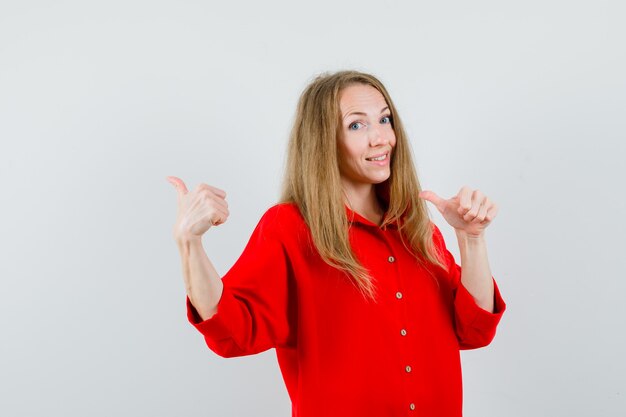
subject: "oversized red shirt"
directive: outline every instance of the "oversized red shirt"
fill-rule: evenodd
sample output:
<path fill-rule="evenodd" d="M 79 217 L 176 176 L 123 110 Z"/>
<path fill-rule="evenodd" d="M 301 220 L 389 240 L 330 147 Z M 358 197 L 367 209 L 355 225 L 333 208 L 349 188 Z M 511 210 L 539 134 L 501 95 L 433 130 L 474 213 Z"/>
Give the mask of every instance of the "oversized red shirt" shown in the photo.
<path fill-rule="evenodd" d="M 462 416 L 462 383 L 460 349 L 473 349 L 488 345 L 495 336 L 496 327 L 506 307 L 495 282 L 494 313 L 488 312 L 477 305 L 473 297 L 461 283 L 461 269 L 447 249 L 439 229 L 433 223 L 433 240 L 444 252 L 451 273 L 435 266 L 429 268 L 437 278 L 439 286 L 403 245 L 396 224 L 382 228 L 346 208 L 350 222 L 350 241 L 358 258 L 375 278 L 379 296 L 378 304 L 365 300 L 345 273 L 326 264 L 314 248 L 309 230 L 295 204 L 274 205 L 262 216 L 241 256 L 223 277 L 223 292 L 215 315 L 203 322 L 187 296 L 187 319 L 202 333 L 209 348 L 222 357 L 249 355 L 275 348 L 279 365 L 291 400 L 293 417 L 388 417 L 392 416 L 457 417 Z"/>

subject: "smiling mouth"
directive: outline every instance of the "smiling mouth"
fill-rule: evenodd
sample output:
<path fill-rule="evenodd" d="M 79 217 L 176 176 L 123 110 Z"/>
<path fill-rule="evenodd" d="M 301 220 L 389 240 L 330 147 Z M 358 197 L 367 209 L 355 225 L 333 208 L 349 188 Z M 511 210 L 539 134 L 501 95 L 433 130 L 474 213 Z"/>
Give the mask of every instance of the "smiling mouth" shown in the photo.
<path fill-rule="evenodd" d="M 385 154 L 377 157 L 367 158 L 366 159 L 366 160 L 371 161 L 382 161 L 387 159 L 388 155 L 389 154 Z"/>

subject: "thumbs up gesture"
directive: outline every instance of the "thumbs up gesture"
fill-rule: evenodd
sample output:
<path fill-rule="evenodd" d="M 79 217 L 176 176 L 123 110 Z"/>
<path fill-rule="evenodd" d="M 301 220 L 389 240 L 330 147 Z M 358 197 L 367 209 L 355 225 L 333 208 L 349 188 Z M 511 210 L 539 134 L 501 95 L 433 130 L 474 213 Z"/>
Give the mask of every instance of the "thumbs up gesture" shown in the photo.
<path fill-rule="evenodd" d="M 166 179 L 176 188 L 178 197 L 178 210 L 177 217 L 173 232 L 174 238 L 178 241 L 182 239 L 199 238 L 212 226 L 217 226 L 223 223 L 227 220 L 229 214 L 227 201 L 225 201 L 226 193 L 222 190 L 203 183 L 199 184 L 194 191 L 189 192 L 183 181 L 177 177 L 170 176 Z"/>
<path fill-rule="evenodd" d="M 483 235 L 485 229 L 496 216 L 498 208 L 496 204 L 489 199 L 479 190 L 474 190 L 464 185 L 456 195 L 449 199 L 445 199 L 430 191 L 423 191 L 419 193 L 419 197 L 431 202 L 438 210 L 449 224 L 457 231 L 463 232 L 472 237 L 479 237 Z"/>

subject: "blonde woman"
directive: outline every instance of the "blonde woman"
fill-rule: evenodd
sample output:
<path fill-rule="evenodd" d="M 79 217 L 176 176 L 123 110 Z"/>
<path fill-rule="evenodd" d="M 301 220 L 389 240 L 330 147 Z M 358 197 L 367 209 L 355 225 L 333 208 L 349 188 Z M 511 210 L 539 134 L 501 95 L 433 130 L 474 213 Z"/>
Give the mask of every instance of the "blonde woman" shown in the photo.
<path fill-rule="evenodd" d="M 296 417 L 358 417 L 409 416 L 458 417 L 462 415 L 462 382 L 459 350 L 488 346 L 506 307 L 489 268 L 484 232 L 496 215 L 498 206 L 481 192 L 465 186 L 450 200 L 420 188 L 403 124 L 386 89 L 376 77 L 353 70 L 318 76 L 301 94 L 290 139 L 281 201 L 268 209 L 261 218 L 241 256 L 221 279 L 202 248 L 201 237 L 211 226 L 223 224 L 229 216 L 225 191 L 203 183 L 190 192 L 179 178 L 167 177 L 178 191 L 178 214 L 174 230 L 183 264 L 188 320 L 202 333 L 209 348 L 222 357 L 248 356 L 274 348 Z M 431 202 L 455 231 L 460 250 L 462 269 L 447 249 L 440 230 L 430 221 L 425 201 Z"/>

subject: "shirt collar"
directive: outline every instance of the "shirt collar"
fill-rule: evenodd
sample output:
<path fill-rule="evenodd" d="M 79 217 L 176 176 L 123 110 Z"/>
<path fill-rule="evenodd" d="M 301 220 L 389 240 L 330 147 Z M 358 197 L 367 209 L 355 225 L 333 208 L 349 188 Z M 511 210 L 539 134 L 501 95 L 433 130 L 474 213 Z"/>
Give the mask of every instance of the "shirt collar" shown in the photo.
<path fill-rule="evenodd" d="M 358 213 L 352 210 L 346 205 L 345 206 L 347 218 L 350 223 L 359 223 L 367 226 L 379 228 L 379 226 L 374 223 L 366 218 L 362 216 Z M 397 221 L 395 220 L 386 226 L 388 227 L 397 228 Z M 385 213 L 383 216 L 387 215 Z"/>

